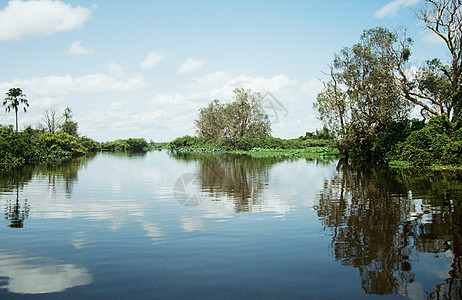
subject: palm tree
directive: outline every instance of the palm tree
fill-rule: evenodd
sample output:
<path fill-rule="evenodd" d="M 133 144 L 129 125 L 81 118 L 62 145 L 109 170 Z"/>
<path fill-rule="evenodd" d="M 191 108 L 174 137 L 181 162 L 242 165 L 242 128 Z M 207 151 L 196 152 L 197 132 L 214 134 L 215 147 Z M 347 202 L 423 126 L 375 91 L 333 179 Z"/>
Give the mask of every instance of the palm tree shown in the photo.
<path fill-rule="evenodd" d="M 19 88 L 10 88 L 8 92 L 6 93 L 6 97 L 3 102 L 3 105 L 7 105 L 8 102 L 10 102 L 6 108 L 6 112 L 10 112 L 11 109 L 14 109 L 16 117 L 16 131 L 18 131 L 18 109 L 21 103 L 22 103 L 26 106 L 23 107 L 25 113 L 27 111 L 26 107 L 29 107 L 28 101 L 25 94 L 23 94 L 22 90 Z"/>

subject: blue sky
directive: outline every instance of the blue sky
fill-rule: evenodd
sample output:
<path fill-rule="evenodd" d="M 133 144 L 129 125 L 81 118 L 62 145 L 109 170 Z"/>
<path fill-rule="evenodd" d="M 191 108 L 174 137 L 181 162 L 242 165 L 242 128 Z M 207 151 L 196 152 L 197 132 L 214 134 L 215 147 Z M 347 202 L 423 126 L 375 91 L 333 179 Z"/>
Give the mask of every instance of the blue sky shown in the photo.
<path fill-rule="evenodd" d="M 138 0 L 22 1 L 0 1 L 0 91 L 4 94 L 12 87 L 20 87 L 29 99 L 30 107 L 27 113 L 20 112 L 20 128 L 40 122 L 44 110 L 51 107 L 63 111 L 67 105 L 73 110 L 81 134 L 99 141 L 106 141 L 120 138 L 141 137 L 156 141 L 169 141 L 178 136 L 195 134 L 194 122 L 200 109 L 216 98 L 223 102 L 232 101 L 232 90 L 240 86 L 265 95 L 269 91 L 289 113 L 276 117 L 269 112 L 274 136 L 285 138 L 297 137 L 322 126 L 311 106 L 322 86 L 319 79 L 323 79 L 334 54 L 344 47 L 357 43 L 363 30 L 379 26 L 395 29 L 401 26 L 407 28 L 409 36 L 414 39 L 411 59 L 413 65 L 419 66 L 427 59 L 435 57 L 448 58 L 444 46 L 418 23 L 414 11 L 423 5 L 423 1 L 416 0 L 306 1 L 158 1 Z M 1 115 L 0 124 L 14 124 L 14 113 Z"/>

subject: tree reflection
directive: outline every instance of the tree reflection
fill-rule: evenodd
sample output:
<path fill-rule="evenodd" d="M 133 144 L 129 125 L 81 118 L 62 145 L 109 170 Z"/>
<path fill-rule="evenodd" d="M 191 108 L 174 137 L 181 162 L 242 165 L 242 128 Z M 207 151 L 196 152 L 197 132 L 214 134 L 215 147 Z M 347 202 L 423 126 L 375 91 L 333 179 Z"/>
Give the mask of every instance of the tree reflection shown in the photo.
<path fill-rule="evenodd" d="M 431 177 L 425 178 L 435 184 L 423 184 L 415 174 L 403 174 L 399 172 L 363 164 L 350 164 L 343 160 L 338 163 L 336 172 L 330 179 L 325 181 L 324 188 L 318 197 L 318 204 L 315 208 L 326 229 L 332 232 L 332 255 L 344 265 L 351 266 L 359 269 L 362 288 L 368 293 L 383 295 L 388 294 L 407 296 L 407 288 L 415 279 L 410 259 L 412 253 L 420 252 L 441 253 L 450 250 L 454 257 L 453 269 L 450 273 L 450 278 L 429 296 L 436 298 L 440 297 L 445 298 L 460 294 L 461 260 L 460 244 L 461 238 L 461 222 L 460 205 L 440 206 L 443 202 L 451 203 L 461 194 L 462 190 L 455 190 L 456 182 L 449 179 L 443 182 L 455 182 L 446 186 L 451 187 L 452 194 L 447 190 L 438 189 L 439 193 L 433 194 L 428 189 L 435 188 L 436 184 Z M 440 196 L 425 199 L 423 212 L 416 213 L 413 198 L 430 194 Z M 424 222 L 423 217 L 427 218 L 430 213 L 432 221 Z M 446 200 L 441 201 L 441 194 L 446 195 Z"/>
<path fill-rule="evenodd" d="M 234 204 L 235 212 L 241 213 L 254 211 L 259 209 L 263 203 L 263 191 L 268 184 L 269 178 L 269 172 L 272 166 L 283 160 L 280 158 L 255 158 L 244 155 L 217 155 L 195 154 L 171 154 L 174 158 L 186 161 L 197 161 L 199 164 L 199 175 L 201 190 L 214 199 L 219 199 L 224 197 L 232 200 Z"/>
<path fill-rule="evenodd" d="M 10 220 L 11 222 L 9 226 L 9 227 L 14 228 L 23 228 L 25 219 L 28 217 L 29 209 L 29 204 L 28 206 L 26 199 L 24 205 L 21 207 L 19 200 L 19 187 L 16 187 L 16 200 L 9 200 L 6 205 L 5 208 L 5 219 Z"/>
<path fill-rule="evenodd" d="M 74 183 L 78 181 L 78 172 L 81 168 L 86 166 L 89 160 L 93 159 L 96 154 L 91 154 L 89 155 L 72 159 L 62 160 L 57 161 L 43 164 L 36 166 L 35 172 L 41 176 L 46 176 L 48 179 L 48 186 L 55 192 L 57 187 L 60 184 L 64 184 L 64 189 L 67 195 L 71 194 Z"/>
<path fill-rule="evenodd" d="M 444 282 L 437 285 L 434 291 L 429 294 L 429 299 L 459 299 L 462 294 L 462 249 L 461 245 L 462 237 L 462 174 L 451 172 L 437 172 L 416 174 L 405 171 L 399 171 L 396 176 L 400 182 L 405 182 L 410 190 L 412 190 L 414 197 L 423 199 L 423 212 L 415 216 L 418 219 L 422 219 L 425 213 L 431 217 L 431 222 L 418 222 L 415 227 L 416 243 L 416 248 L 419 252 L 434 253 L 444 253 L 449 251 L 452 255 L 453 259 L 448 277 Z"/>
<path fill-rule="evenodd" d="M 8 169 L 0 169 L 0 189 L 2 189 L 1 198 L 10 197 L 6 199 L 4 207 L 4 213 L 5 219 L 10 221 L 9 227 L 16 228 L 23 228 L 25 219 L 28 217 L 30 208 L 26 198 L 21 206 L 20 192 L 24 187 L 30 181 L 35 177 L 44 177 L 48 179 L 48 186 L 55 192 L 60 183 L 64 183 L 64 189 L 67 195 L 71 195 L 73 185 L 77 180 L 78 170 L 87 163 L 87 161 L 95 156 L 89 156 L 80 158 L 68 160 L 62 160 L 51 163 L 47 163 L 35 166 L 29 165 Z M 15 200 L 10 198 L 15 196 Z"/>
<path fill-rule="evenodd" d="M 410 212 L 410 201 L 406 197 L 398 196 L 392 196 L 383 185 L 377 184 L 369 166 L 351 166 L 345 161 L 340 161 L 335 174 L 330 180 L 325 182 L 324 190 L 319 196 L 319 204 L 316 209 L 324 225 L 332 229 L 333 238 L 332 243 L 333 256 L 344 265 L 352 266 L 359 269 L 363 288 L 367 293 L 380 294 L 397 294 L 401 286 L 405 286 L 414 279 L 408 259 L 411 250 L 410 243 L 409 229 L 406 223 L 406 217 Z"/>

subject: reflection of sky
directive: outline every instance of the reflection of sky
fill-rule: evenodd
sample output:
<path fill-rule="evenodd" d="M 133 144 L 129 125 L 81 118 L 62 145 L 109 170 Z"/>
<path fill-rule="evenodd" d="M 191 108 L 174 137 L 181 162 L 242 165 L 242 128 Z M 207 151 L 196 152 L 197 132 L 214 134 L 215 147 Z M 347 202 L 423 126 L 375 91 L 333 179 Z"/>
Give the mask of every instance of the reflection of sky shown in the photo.
<path fill-rule="evenodd" d="M 302 159 L 278 163 L 268 168 L 268 181 L 261 191 L 261 201 L 250 209 L 251 213 L 236 214 L 235 199 L 223 191 L 212 197 L 206 194 L 206 200 L 196 207 L 190 208 L 182 206 L 175 198 L 173 189 L 176 181 L 183 174 L 192 172 L 199 173 L 200 163 L 196 161 L 187 162 L 169 158 L 166 152 L 151 152 L 144 156 L 132 158 L 111 156 L 106 154 L 99 155 L 78 171 L 78 178 L 73 184 L 72 193 L 66 193 L 64 179 L 57 178 L 55 186 L 51 186 L 46 176 L 36 175 L 20 191 L 20 202 L 26 199 L 30 206 L 29 223 L 39 220 L 65 221 L 71 229 L 67 234 L 66 239 L 78 253 L 85 253 L 98 247 L 101 236 L 97 235 L 115 232 L 115 238 L 123 231 L 135 236 L 139 234 L 150 247 L 155 247 L 156 251 L 173 243 L 180 237 L 215 234 L 221 224 L 231 227 L 248 219 L 268 222 L 268 218 L 282 217 L 281 220 L 290 220 L 290 216 L 313 206 L 325 181 L 331 178 L 336 168 L 336 162 L 319 165 L 317 161 L 307 161 Z M 4 254 L 0 254 L 0 276 L 9 277 L 8 283 L 3 287 L 14 293 L 42 293 L 52 291 L 61 291 L 71 287 L 90 283 L 92 278 L 87 269 L 68 264 L 43 264 L 36 260 L 29 260 L 19 254 Z M 407 296 L 418 300 L 423 290 L 432 290 L 416 278 L 415 282 L 408 287 Z M 443 281 L 447 278 L 448 266 L 425 269 L 423 263 L 421 272 Z M 15 194 L 9 192 L 0 195 L 2 200 L 12 198 Z M 419 201 L 413 215 L 418 216 L 423 212 Z M 275 230 L 289 225 L 270 222 Z M 297 228 L 298 224 L 292 219 L 291 224 Z M 80 222 L 85 222 L 84 226 L 76 228 Z M 96 229 L 91 226 L 98 224 Z M 73 223 L 68 220 L 74 219 Z"/>
<path fill-rule="evenodd" d="M 64 180 L 58 180 L 52 188 L 45 176 L 36 175 L 34 180 L 29 182 L 20 197 L 30 199 L 30 218 L 45 219 L 71 218 L 80 217 L 91 220 L 110 220 L 112 230 L 119 230 L 129 218 L 135 218 L 143 227 L 151 238 L 165 235 L 152 219 L 166 212 L 177 213 L 176 209 L 179 204 L 174 197 L 173 186 L 177 178 L 188 172 L 199 172 L 199 162 L 184 162 L 169 158 L 165 152 L 151 152 L 146 155 L 129 159 L 122 156 L 101 155 L 92 160 L 78 172 L 78 180 L 74 184 L 71 195 L 65 193 Z M 329 164 L 325 167 L 318 168 L 315 161 L 301 159 L 277 164 L 269 169 L 269 184 L 262 189 L 262 202 L 252 207 L 252 212 L 271 212 L 282 216 L 301 205 L 312 206 L 325 178 L 329 177 L 336 163 Z M 233 199 L 222 193 L 218 198 L 211 198 L 207 195 L 205 201 L 193 209 L 195 213 L 200 212 L 202 218 L 229 219 L 235 214 Z M 187 231 L 191 230 L 190 226 L 181 225 Z"/>
<path fill-rule="evenodd" d="M 410 283 L 406 291 L 402 291 L 402 295 L 414 300 L 423 299 L 428 299 L 426 291 L 433 291 L 435 288 L 431 285 L 424 285 L 425 277 L 430 276 L 436 279 L 438 283 L 443 283 L 446 279 L 450 277 L 449 273 L 452 268 L 452 264 L 454 257 L 451 251 L 446 251 L 437 257 L 432 253 L 420 253 L 419 258 L 419 264 L 415 264 L 416 277 L 414 282 Z M 425 274 L 427 276 L 421 276 Z"/>
<path fill-rule="evenodd" d="M 8 279 L 6 284 L 0 287 L 8 289 L 8 292 L 26 294 L 38 294 L 45 293 L 60 292 L 73 287 L 87 285 L 92 282 L 92 278 L 87 269 L 77 267 L 71 264 L 56 264 L 50 263 L 49 259 L 37 258 L 26 258 L 22 253 L 0 252 L 0 277 L 7 277 Z"/>

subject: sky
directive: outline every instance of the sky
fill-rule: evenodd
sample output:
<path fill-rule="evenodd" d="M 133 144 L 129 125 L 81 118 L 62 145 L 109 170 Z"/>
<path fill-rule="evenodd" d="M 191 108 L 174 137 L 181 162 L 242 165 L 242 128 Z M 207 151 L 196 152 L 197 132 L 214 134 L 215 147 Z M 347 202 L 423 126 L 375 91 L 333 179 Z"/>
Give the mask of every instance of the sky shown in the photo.
<path fill-rule="evenodd" d="M 134 137 L 158 142 L 169 141 L 180 136 L 197 134 L 194 125 L 199 110 L 215 99 L 225 102 L 232 101 L 234 88 L 246 88 L 265 97 L 263 108 L 272 123 L 272 136 L 284 138 L 295 138 L 322 127 L 312 106 L 321 88 L 335 53 L 358 42 L 363 30 L 380 26 L 392 29 L 405 28 L 413 41 L 411 64 L 420 67 L 427 59 L 438 57 L 445 61 L 450 58 L 443 44 L 417 20 L 414 13 L 424 5 L 423 0 L 287 1 L 237 1 L 71 0 L 0 1 L 0 93 L 6 94 L 10 87 L 19 87 L 26 94 L 30 105 L 26 113 L 19 111 L 19 127 L 38 127 L 45 109 L 53 108 L 61 112 L 69 106 L 79 126 L 79 134 L 101 142 Z M 15 124 L 14 113 L 0 113 L 0 125 Z"/>

